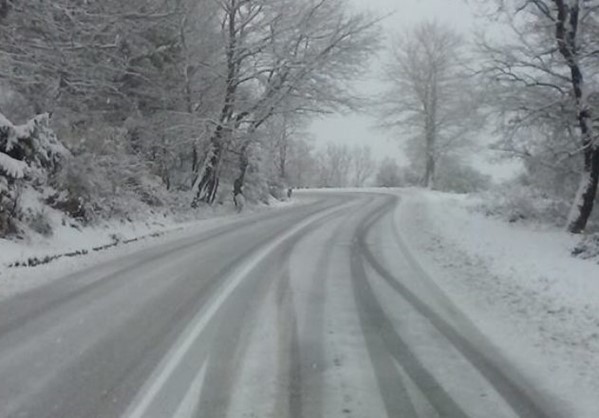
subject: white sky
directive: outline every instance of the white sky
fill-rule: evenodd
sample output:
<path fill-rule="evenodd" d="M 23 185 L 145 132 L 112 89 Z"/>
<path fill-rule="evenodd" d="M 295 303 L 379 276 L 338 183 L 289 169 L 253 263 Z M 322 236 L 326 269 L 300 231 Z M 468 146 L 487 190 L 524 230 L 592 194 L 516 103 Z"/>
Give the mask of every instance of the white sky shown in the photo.
<path fill-rule="evenodd" d="M 369 10 L 377 14 L 393 14 L 384 21 L 385 33 L 389 35 L 406 29 L 423 20 L 436 20 L 446 24 L 467 36 L 470 35 L 480 21 L 476 20 L 474 9 L 464 0 L 352 0 L 357 10 Z M 332 115 L 316 120 L 311 126 L 309 131 L 315 137 L 317 146 L 321 146 L 329 141 L 337 143 L 345 143 L 349 145 L 358 145 L 369 144 L 375 157 L 379 159 L 386 157 L 396 158 L 402 164 L 406 163 L 405 158 L 401 150 L 401 138 L 393 137 L 393 133 L 376 129 L 376 120 L 367 114 Z M 489 164 L 488 160 L 480 160 L 474 161 L 476 166 L 500 180 L 510 176 L 514 171 L 516 166 L 512 164 Z M 364 86 L 365 93 L 381 89 L 382 85 L 377 79 L 380 66 L 373 59 L 372 77 L 359 85 Z"/>

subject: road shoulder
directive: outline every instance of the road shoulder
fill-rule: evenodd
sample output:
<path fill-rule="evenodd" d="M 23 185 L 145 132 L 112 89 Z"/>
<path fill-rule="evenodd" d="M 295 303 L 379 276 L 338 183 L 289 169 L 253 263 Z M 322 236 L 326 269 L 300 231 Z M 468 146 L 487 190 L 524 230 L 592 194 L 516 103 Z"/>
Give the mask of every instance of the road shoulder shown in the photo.
<path fill-rule="evenodd" d="M 596 417 L 598 413 L 596 395 L 599 391 L 599 320 L 598 284 L 599 266 L 591 262 L 572 259 L 568 253 L 569 239 L 560 231 L 518 227 L 487 218 L 468 209 L 472 203 L 463 197 L 416 190 L 401 191 L 402 201 L 395 215 L 397 228 L 407 244 L 411 253 L 429 276 L 460 308 L 505 356 L 528 375 L 542 391 L 553 395 L 575 417 Z"/>

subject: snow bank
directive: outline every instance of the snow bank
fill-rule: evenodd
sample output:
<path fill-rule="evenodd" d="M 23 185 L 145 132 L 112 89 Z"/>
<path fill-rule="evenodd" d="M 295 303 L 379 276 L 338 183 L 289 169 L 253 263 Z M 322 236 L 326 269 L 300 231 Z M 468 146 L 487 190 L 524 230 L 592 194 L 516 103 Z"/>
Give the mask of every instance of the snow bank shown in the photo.
<path fill-rule="evenodd" d="M 425 191 L 411 190 L 402 193 L 402 201 L 397 215 L 398 227 L 413 253 L 430 275 L 500 349 L 522 369 L 528 371 L 539 387 L 566 403 L 572 411 L 571 416 L 595 418 L 599 415 L 599 273 L 599 265 L 595 262 L 573 258 L 570 253 L 578 238 L 560 230 L 531 224 L 527 225 L 511 224 L 486 217 L 472 209 L 481 203 L 473 198 Z"/>

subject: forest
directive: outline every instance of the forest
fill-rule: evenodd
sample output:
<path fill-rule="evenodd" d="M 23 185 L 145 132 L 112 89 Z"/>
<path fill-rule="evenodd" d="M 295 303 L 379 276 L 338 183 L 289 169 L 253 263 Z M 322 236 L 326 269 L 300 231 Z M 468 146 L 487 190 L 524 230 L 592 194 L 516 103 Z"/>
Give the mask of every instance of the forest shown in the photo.
<path fill-rule="evenodd" d="M 48 213 L 58 211 L 80 226 L 112 219 L 134 219 L 150 212 L 186 213 L 232 201 L 234 184 L 241 186 L 247 201 L 268 203 L 272 199 L 285 199 L 288 188 L 371 187 L 415 186 L 459 193 L 482 193 L 486 213 L 513 221 L 536 220 L 566 228 L 579 234 L 597 225 L 596 203 L 599 178 L 599 142 L 595 126 L 599 94 L 597 83 L 599 56 L 599 3 L 587 0 L 488 0 L 475 3 L 484 9 L 490 26 L 502 28 L 499 36 L 491 30 L 467 36 L 439 22 L 425 21 L 387 35 L 381 27 L 387 16 L 359 11 L 348 0 L 133 0 L 76 1 L 2 0 L 0 4 L 0 237 L 22 236 L 27 230 L 47 236 L 53 232 Z M 306 129 L 315 118 L 338 112 L 374 114 L 380 128 L 396 139 L 410 163 L 401 166 L 394 158 L 376 160 L 366 137 L 362 145 L 315 144 Z M 483 146 L 492 149 L 500 158 L 521 160 L 523 169 L 512 180 L 499 184 L 469 164 L 469 157 Z M 382 56 L 384 62 L 377 74 L 386 87 L 382 94 L 363 95 L 356 87 Z M 481 137 L 494 138 L 481 146 Z"/>

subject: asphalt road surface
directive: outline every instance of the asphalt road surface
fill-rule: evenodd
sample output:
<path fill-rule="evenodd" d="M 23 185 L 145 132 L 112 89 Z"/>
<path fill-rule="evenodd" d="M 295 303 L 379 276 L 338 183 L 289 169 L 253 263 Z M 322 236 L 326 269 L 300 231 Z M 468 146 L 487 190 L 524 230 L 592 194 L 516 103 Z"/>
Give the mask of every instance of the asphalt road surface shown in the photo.
<path fill-rule="evenodd" d="M 556 416 L 546 401 L 459 311 L 424 272 L 405 246 L 410 239 L 397 230 L 394 218 L 401 197 L 370 193 L 301 195 L 306 204 L 236 218 L 197 235 L 158 245 L 58 280 L 0 303 L 0 417 L 62 418 L 79 417 L 254 417 L 258 418 L 381 417 L 531 417 Z"/>

